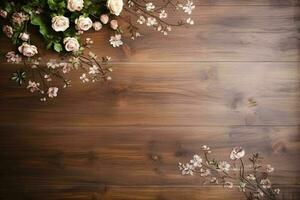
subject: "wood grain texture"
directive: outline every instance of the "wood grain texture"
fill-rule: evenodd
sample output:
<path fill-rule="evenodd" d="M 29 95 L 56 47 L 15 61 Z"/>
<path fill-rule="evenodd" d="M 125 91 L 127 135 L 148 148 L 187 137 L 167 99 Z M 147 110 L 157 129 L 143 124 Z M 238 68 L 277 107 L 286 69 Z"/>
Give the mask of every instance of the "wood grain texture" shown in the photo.
<path fill-rule="evenodd" d="M 109 127 L 91 128 L 72 128 L 26 127 L 26 133 L 23 127 L 2 126 L 1 140 L 0 144 L 2 148 L 1 155 L 2 159 L 1 176 L 5 180 L 3 184 L 12 184 L 12 188 L 18 187 L 26 189 L 26 194 L 32 196 L 29 191 L 50 192 L 63 192 L 68 190 L 72 191 L 78 188 L 91 193 L 100 186 L 108 186 L 113 185 L 125 187 L 135 186 L 178 187 L 199 187 L 204 180 L 201 176 L 185 177 L 181 176 L 177 168 L 177 163 L 189 160 L 192 155 L 199 152 L 201 144 L 206 144 L 214 147 L 213 152 L 218 160 L 228 156 L 232 146 L 240 145 L 245 147 L 248 153 L 259 151 L 265 159 L 265 164 L 272 163 L 276 170 L 272 177 L 273 184 L 289 188 L 299 187 L 300 178 L 298 169 L 300 156 L 299 152 L 299 126 L 289 127 L 246 127 L 242 126 L 232 127 L 148 127 L 129 127 L 113 128 Z M 207 191 L 208 197 L 215 195 Z M 197 192 L 193 195 L 198 196 Z"/>
<path fill-rule="evenodd" d="M 300 195 L 300 139 L 300 95 L 299 30 L 300 4 L 299 0 L 196 0 L 197 7 L 193 18 L 196 22 L 195 26 L 188 29 L 176 29 L 166 38 L 152 31 L 142 27 L 143 38 L 133 41 L 124 38 L 125 45 L 119 49 L 112 48 L 106 40 L 113 33 L 104 29 L 100 32 L 86 34 L 96 42 L 94 49 L 96 54 L 112 56 L 114 61 L 113 81 L 107 84 L 81 84 L 76 73 L 69 76 L 74 80 L 73 87 L 59 92 L 59 97 L 54 101 L 42 103 L 25 90 L 16 86 L 9 80 L 9 74 L 19 67 L 4 63 L 3 54 L 12 48 L 7 39 L 0 37 L 0 113 L 0 199 L 11 200 L 111 200 L 242 200 L 243 196 L 239 193 L 237 188 L 226 190 L 218 186 L 202 185 L 203 180 L 200 176 L 182 177 L 177 168 L 178 161 L 188 161 L 192 155 L 199 152 L 201 145 L 206 144 L 214 148 L 214 155 L 221 160 L 228 159 L 228 154 L 233 146 L 243 146 L 247 153 L 261 152 L 266 164 L 271 163 L 276 168 L 271 181 L 282 190 L 280 199 L 297 200 Z M 39 47 L 42 57 L 54 56 Z M 33 40 L 42 47 L 42 41 L 34 36 Z"/>
<path fill-rule="evenodd" d="M 293 62 L 283 63 L 274 63 L 258 62 L 254 63 L 236 62 L 228 63 L 221 62 L 193 63 L 157 63 L 115 64 L 114 81 L 107 85 L 89 84 L 83 86 L 77 83 L 74 87 L 66 90 L 56 99 L 61 103 L 53 102 L 41 104 L 38 98 L 33 100 L 31 94 L 23 89 L 19 89 L 18 97 L 15 96 L 16 91 L 9 87 L 8 77 L 1 77 L 3 88 L 0 100 L 0 111 L 4 114 L 0 116 L 2 123 L 13 125 L 20 124 L 31 125 L 46 123 L 52 126 L 90 126 L 159 125 L 187 125 L 191 126 L 208 125 L 299 125 L 299 101 L 300 91 L 298 63 Z M 257 106 L 249 105 L 249 99 L 253 99 L 257 102 Z M 3 75 L 7 76 L 11 67 L 9 66 Z M 8 113 L 17 113 L 18 118 Z M 72 79 L 78 78 L 78 73 Z M 82 102 L 85 106 L 80 106 Z"/>

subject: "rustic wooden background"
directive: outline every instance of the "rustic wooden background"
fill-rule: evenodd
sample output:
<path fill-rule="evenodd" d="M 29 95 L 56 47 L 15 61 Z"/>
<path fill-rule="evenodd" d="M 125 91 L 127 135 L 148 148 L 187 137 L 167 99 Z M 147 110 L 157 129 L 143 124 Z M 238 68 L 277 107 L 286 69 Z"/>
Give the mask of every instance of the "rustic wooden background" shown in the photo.
<path fill-rule="evenodd" d="M 122 49 L 114 49 L 108 45 L 107 39 L 111 32 L 105 31 L 89 34 L 95 41 L 95 51 L 100 55 L 111 55 L 114 61 L 115 70 L 111 84 L 95 84 L 81 85 L 76 74 L 73 78 L 77 79 L 74 87 L 66 90 L 54 101 L 43 103 L 23 89 L 18 88 L 9 80 L 9 76 L 17 67 L 1 61 L 0 74 L 0 199 L 49 200 L 67 199 L 86 200 L 112 199 L 119 200 L 192 200 L 243 199 L 241 194 L 235 189 L 230 190 L 214 186 L 201 186 L 203 180 L 200 176 L 182 177 L 177 169 L 177 162 L 186 161 L 195 153 L 199 152 L 202 144 L 211 145 L 217 158 L 227 159 L 232 146 L 243 146 L 247 152 L 261 152 L 267 163 L 271 163 L 276 169 L 272 179 L 273 183 L 282 189 L 282 199 L 300 199 L 300 125 L 300 52 L 300 16 L 298 0 L 198 0 L 194 18 L 196 25 L 188 29 L 176 29 L 167 38 L 143 28 L 144 38 L 133 41 L 128 39 Z M 0 38 L 1 56 L 11 48 L 6 38 Z M 47 52 L 41 51 L 42 56 L 47 56 Z M 256 101 L 257 105 L 253 106 L 252 101 Z"/>

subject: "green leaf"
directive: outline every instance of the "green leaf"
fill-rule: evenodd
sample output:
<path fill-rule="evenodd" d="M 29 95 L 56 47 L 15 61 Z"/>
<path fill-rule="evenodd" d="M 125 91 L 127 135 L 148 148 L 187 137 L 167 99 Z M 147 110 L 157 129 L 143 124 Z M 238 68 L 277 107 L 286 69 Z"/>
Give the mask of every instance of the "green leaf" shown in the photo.
<path fill-rule="evenodd" d="M 44 20 L 43 20 L 41 16 L 37 15 L 33 15 L 31 19 L 31 24 L 38 26 L 39 26 L 39 31 L 45 38 L 48 36 L 48 32 L 47 28 L 48 29 L 47 25 Z"/>
<path fill-rule="evenodd" d="M 17 71 L 12 74 L 11 80 L 15 81 L 17 83 L 21 86 L 24 82 L 26 78 L 26 72 L 22 69 L 18 69 Z"/>
<path fill-rule="evenodd" d="M 57 6 L 55 0 L 48 0 L 47 2 L 50 9 L 52 10 L 56 10 L 57 8 Z"/>
<path fill-rule="evenodd" d="M 58 14 L 63 14 L 64 12 L 64 10 L 66 6 L 65 0 L 47 0 L 48 5 L 51 10 L 57 11 L 60 13 Z"/>
<path fill-rule="evenodd" d="M 54 46 L 54 50 L 57 52 L 61 52 L 63 49 L 61 44 L 57 42 L 55 42 L 53 48 Z"/>

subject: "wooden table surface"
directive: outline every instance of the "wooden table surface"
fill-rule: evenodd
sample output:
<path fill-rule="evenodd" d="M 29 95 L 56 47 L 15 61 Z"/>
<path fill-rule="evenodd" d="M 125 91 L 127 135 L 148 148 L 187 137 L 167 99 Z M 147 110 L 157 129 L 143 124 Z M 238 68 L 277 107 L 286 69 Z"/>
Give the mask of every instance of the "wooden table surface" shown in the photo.
<path fill-rule="evenodd" d="M 266 163 L 270 163 L 276 168 L 271 180 L 282 190 L 282 199 L 300 199 L 300 56 L 299 52 L 300 46 L 300 0 L 198 0 L 194 16 L 195 26 L 187 29 L 178 27 L 167 37 L 146 29 L 142 28 L 144 36 L 140 39 L 133 41 L 126 39 L 123 48 L 115 49 L 108 44 L 107 39 L 111 32 L 104 30 L 100 32 L 87 34 L 95 40 L 94 51 L 100 55 L 110 55 L 114 61 L 113 80 L 108 84 L 81 84 L 77 74 L 73 75 L 76 80 L 73 87 L 63 91 L 56 100 L 42 103 L 25 90 L 16 86 L 9 80 L 9 76 L 18 66 L 8 65 L 1 57 L 0 78 L 0 199 L 49 200 L 67 199 L 86 200 L 112 199 L 117 200 L 230 200 L 243 199 L 242 194 L 235 189 L 229 190 L 216 186 L 202 185 L 203 178 L 199 176 L 183 177 L 177 169 L 178 161 L 187 161 L 195 153 L 200 152 L 201 145 L 206 144 L 212 147 L 216 156 L 221 159 L 227 159 L 231 148 L 235 146 L 243 146 L 248 153 L 261 151 Z M 1 48 L 1 56 L 12 48 L 3 36 L 0 40 Z M 257 106 L 250 106 L 253 100 L 257 102 Z M 42 56 L 47 56 L 46 51 L 41 51 Z"/>

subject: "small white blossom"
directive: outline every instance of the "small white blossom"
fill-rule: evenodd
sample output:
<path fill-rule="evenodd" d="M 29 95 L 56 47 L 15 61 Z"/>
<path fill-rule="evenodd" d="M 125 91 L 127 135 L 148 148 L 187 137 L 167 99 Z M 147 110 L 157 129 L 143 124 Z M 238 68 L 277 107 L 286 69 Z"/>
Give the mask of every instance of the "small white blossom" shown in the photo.
<path fill-rule="evenodd" d="M 145 17 L 141 15 L 137 21 L 137 23 L 142 24 L 144 24 L 146 22 L 146 18 Z"/>
<path fill-rule="evenodd" d="M 55 59 L 50 59 L 46 64 L 46 66 L 50 69 L 55 69 L 59 67 L 59 65 Z"/>
<path fill-rule="evenodd" d="M 275 170 L 274 167 L 270 166 L 272 165 L 267 165 L 266 170 L 268 173 L 271 173 Z"/>
<path fill-rule="evenodd" d="M 202 158 L 198 155 L 196 154 L 194 155 L 192 160 L 190 160 L 190 163 L 195 167 L 200 167 L 198 168 L 202 167 Z"/>
<path fill-rule="evenodd" d="M 231 182 L 225 182 L 224 185 L 225 188 L 233 188 L 233 183 Z"/>
<path fill-rule="evenodd" d="M 200 176 L 206 177 L 207 176 L 211 174 L 211 173 L 210 169 L 205 169 L 201 168 L 200 171 Z"/>
<path fill-rule="evenodd" d="M 62 70 L 62 71 L 64 74 L 69 73 L 72 69 L 71 65 L 69 64 L 65 65 Z"/>
<path fill-rule="evenodd" d="M 48 96 L 48 97 L 52 98 L 56 97 L 58 92 L 58 88 L 56 87 L 49 87 L 47 92 Z"/>
<path fill-rule="evenodd" d="M 218 184 L 219 182 L 218 183 L 218 178 L 216 177 L 211 177 L 210 182 L 213 183 Z"/>
<path fill-rule="evenodd" d="M 183 9 L 184 12 L 190 14 L 188 15 L 192 14 L 192 12 L 195 8 L 195 6 L 193 2 L 189 0 L 188 0 L 186 4 L 185 5 L 179 4 L 178 6 Z"/>
<path fill-rule="evenodd" d="M 134 2 L 133 2 L 130 0 L 128 2 L 128 7 L 130 8 L 134 6 Z"/>
<path fill-rule="evenodd" d="M 44 79 L 47 79 L 45 80 L 49 82 L 52 81 L 52 77 L 51 79 L 50 75 L 46 74 L 45 76 L 44 74 Z"/>
<path fill-rule="evenodd" d="M 194 25 L 194 20 L 193 20 L 190 18 L 189 18 L 186 20 L 187 24 L 192 25 Z"/>
<path fill-rule="evenodd" d="M 145 4 L 147 12 L 148 11 L 153 12 L 155 8 L 155 5 L 151 2 Z"/>
<path fill-rule="evenodd" d="M 275 189 L 274 190 L 275 194 L 278 195 L 280 194 L 280 190 L 281 189 L 277 188 Z"/>
<path fill-rule="evenodd" d="M 89 74 L 96 74 L 100 72 L 99 69 L 100 68 L 96 65 L 93 65 L 93 66 L 89 68 Z"/>
<path fill-rule="evenodd" d="M 29 19 L 29 16 L 22 12 L 15 12 L 14 14 L 13 12 L 12 19 L 13 23 L 18 25 L 20 26 L 21 24 Z"/>
<path fill-rule="evenodd" d="M 233 148 L 233 149 L 230 154 L 230 159 L 233 160 L 242 159 L 240 158 L 244 157 L 245 153 L 244 149 L 240 147 L 237 147 Z"/>
<path fill-rule="evenodd" d="M 80 77 L 80 80 L 84 83 L 89 82 L 89 80 L 84 72 Z"/>
<path fill-rule="evenodd" d="M 202 150 L 208 152 L 206 153 L 211 153 L 210 147 L 206 146 L 208 145 L 203 145 L 201 148 Z"/>
<path fill-rule="evenodd" d="M 29 80 L 27 88 L 28 89 L 29 89 L 31 93 L 32 91 L 32 93 L 36 91 L 37 91 L 41 90 L 39 89 L 40 83 Z"/>
<path fill-rule="evenodd" d="M 257 189 L 257 195 L 255 195 L 259 198 L 262 198 L 264 195 L 263 191 L 261 189 Z"/>
<path fill-rule="evenodd" d="M 153 26 L 157 25 L 157 19 L 153 17 L 148 17 L 147 20 L 147 26 Z"/>
<path fill-rule="evenodd" d="M 185 164 L 179 163 L 179 170 L 181 170 L 182 175 L 189 175 L 193 176 L 194 174 L 194 168 L 195 170 L 194 166 L 188 163 Z"/>
<path fill-rule="evenodd" d="M 256 180 L 255 176 L 253 174 L 249 174 L 249 176 L 248 174 L 246 178 L 249 180 Z"/>
<path fill-rule="evenodd" d="M 11 51 L 6 54 L 6 58 L 8 63 L 19 64 L 22 60 L 22 58 L 17 54 L 13 51 Z"/>
<path fill-rule="evenodd" d="M 225 161 L 221 161 L 218 165 L 219 169 L 222 171 L 228 172 L 230 168 L 230 164 L 229 163 Z"/>
<path fill-rule="evenodd" d="M 4 25 L 2 28 L 3 33 L 9 38 L 12 38 L 14 31 L 13 33 L 13 28 L 12 27 L 8 25 Z"/>
<path fill-rule="evenodd" d="M 260 183 L 264 189 L 268 189 L 271 188 L 271 181 L 270 180 L 266 178 L 267 179 L 262 179 L 260 182 Z"/>
<path fill-rule="evenodd" d="M 162 19 L 167 18 L 167 14 L 165 10 L 161 10 L 159 14 L 159 18 Z"/>
<path fill-rule="evenodd" d="M 121 35 L 119 34 L 114 35 L 116 36 L 111 36 L 109 41 L 112 46 L 114 47 L 118 47 L 122 45 L 123 45 L 123 43 L 121 39 Z"/>
<path fill-rule="evenodd" d="M 239 190 L 243 192 L 247 191 L 246 190 L 246 183 L 244 182 L 240 182 L 239 186 Z"/>

